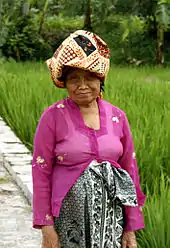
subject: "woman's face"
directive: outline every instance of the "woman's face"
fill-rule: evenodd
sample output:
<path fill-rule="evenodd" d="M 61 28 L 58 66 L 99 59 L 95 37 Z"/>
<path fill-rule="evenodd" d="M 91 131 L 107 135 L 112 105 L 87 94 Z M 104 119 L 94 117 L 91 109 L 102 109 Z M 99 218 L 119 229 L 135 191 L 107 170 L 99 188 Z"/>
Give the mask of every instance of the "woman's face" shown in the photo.
<path fill-rule="evenodd" d="M 94 73 L 80 69 L 76 68 L 72 68 L 74 69 L 69 69 L 69 70 L 66 76 L 66 87 L 68 91 L 69 97 L 79 105 L 86 105 L 94 101 L 99 96 L 100 90 L 100 79 L 98 79 Z"/>

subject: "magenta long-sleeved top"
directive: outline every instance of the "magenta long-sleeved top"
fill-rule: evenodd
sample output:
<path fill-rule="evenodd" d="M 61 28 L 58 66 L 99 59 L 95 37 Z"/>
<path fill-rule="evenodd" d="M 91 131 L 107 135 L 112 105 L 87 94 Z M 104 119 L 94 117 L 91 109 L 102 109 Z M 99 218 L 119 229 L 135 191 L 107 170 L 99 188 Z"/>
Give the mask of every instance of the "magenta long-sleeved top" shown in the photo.
<path fill-rule="evenodd" d="M 34 149 L 32 165 L 33 187 L 33 228 L 39 228 L 43 225 L 54 225 L 53 215 L 58 217 L 63 199 L 74 183 L 94 159 L 100 162 L 107 161 L 117 168 L 121 168 L 127 171 L 130 175 L 136 188 L 138 203 L 138 207 L 125 207 L 125 224 L 124 231 L 133 231 L 144 228 L 144 221 L 141 206 L 144 204 L 145 196 L 141 190 L 138 170 L 130 128 L 125 113 L 120 109 L 101 99 L 97 99 L 98 103 L 100 116 L 100 130 L 95 130 L 85 125 L 81 114 L 79 108 L 71 98 L 67 98 L 47 108 L 42 115 L 34 137 Z"/>

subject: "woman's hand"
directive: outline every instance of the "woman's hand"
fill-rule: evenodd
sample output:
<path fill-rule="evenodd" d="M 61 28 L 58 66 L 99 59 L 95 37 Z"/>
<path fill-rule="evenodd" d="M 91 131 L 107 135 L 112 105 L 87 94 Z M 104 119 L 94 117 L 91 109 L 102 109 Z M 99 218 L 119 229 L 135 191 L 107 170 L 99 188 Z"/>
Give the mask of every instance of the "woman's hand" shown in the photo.
<path fill-rule="evenodd" d="M 54 227 L 52 226 L 43 226 L 42 229 L 42 234 L 43 238 L 42 243 L 42 248 L 61 248 L 58 235 L 54 229 Z"/>
<path fill-rule="evenodd" d="M 137 248 L 137 244 L 136 239 L 135 232 L 125 232 L 123 233 L 122 242 L 122 248 Z"/>

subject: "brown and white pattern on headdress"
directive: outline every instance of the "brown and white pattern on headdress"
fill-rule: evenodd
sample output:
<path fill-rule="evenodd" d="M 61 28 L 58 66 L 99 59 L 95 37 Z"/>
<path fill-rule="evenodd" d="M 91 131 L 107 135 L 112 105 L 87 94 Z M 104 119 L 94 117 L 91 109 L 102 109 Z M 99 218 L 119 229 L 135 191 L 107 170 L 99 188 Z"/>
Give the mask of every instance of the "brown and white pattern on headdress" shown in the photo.
<path fill-rule="evenodd" d="M 57 87 L 64 88 L 64 83 L 61 78 L 63 70 L 65 66 L 75 67 L 93 72 L 103 81 L 104 81 L 108 72 L 110 64 L 110 54 L 109 49 L 106 43 L 98 36 L 93 33 L 82 30 L 78 30 L 70 35 L 69 37 L 65 39 L 58 49 L 56 51 L 51 59 L 47 60 L 47 64 L 50 70 L 52 79 L 54 83 Z"/>

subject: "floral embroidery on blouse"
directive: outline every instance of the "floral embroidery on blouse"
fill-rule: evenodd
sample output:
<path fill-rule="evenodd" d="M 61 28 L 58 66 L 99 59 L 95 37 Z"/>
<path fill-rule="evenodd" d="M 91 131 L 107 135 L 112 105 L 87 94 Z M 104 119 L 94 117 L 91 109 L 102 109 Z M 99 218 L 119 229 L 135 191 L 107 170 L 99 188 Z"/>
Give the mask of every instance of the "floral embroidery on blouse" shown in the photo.
<path fill-rule="evenodd" d="M 43 168 L 47 167 L 47 164 L 46 164 L 44 159 L 40 156 L 39 155 L 36 159 L 36 164 L 33 164 L 33 167 L 37 166 L 35 165 L 40 165 L 42 169 Z"/>
<path fill-rule="evenodd" d="M 113 116 L 115 117 L 112 117 L 112 121 L 118 123 L 119 123 L 119 120 L 117 116 Z"/>
<path fill-rule="evenodd" d="M 64 160 L 62 156 L 59 155 L 57 158 L 58 158 L 58 160 L 62 162 Z"/>
<path fill-rule="evenodd" d="M 47 164 L 41 164 L 41 168 L 43 168 L 47 167 Z"/>
<path fill-rule="evenodd" d="M 42 157 L 38 156 L 36 159 L 36 163 L 38 164 L 46 162 L 45 161 Z"/>
<path fill-rule="evenodd" d="M 133 159 L 136 159 L 136 153 L 134 151 L 132 154 Z"/>
<path fill-rule="evenodd" d="M 52 216 L 47 214 L 45 218 L 47 219 L 45 220 L 52 220 Z"/>
<path fill-rule="evenodd" d="M 66 106 L 63 104 L 59 104 L 58 103 L 57 108 L 64 108 Z"/>

